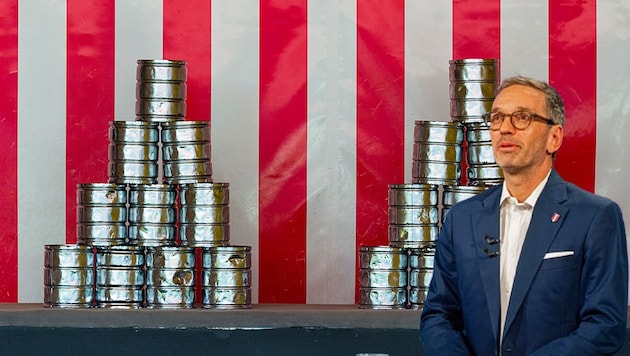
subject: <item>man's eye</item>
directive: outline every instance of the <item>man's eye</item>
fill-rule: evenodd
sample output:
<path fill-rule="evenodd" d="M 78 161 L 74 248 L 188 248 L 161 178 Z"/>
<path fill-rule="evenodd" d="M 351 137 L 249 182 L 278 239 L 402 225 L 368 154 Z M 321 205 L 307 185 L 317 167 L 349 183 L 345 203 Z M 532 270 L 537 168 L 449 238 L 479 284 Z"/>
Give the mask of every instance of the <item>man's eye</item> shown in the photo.
<path fill-rule="evenodd" d="M 520 112 L 516 112 L 518 113 L 514 113 L 513 117 L 520 121 L 527 121 L 529 120 L 529 116 L 528 113 Z"/>

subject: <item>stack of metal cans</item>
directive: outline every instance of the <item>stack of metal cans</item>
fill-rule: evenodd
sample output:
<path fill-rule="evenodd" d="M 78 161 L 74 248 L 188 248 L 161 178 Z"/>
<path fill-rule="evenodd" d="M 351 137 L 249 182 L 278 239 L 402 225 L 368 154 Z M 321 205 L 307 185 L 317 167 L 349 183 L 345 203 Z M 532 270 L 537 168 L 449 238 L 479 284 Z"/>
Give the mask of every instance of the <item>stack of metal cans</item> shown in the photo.
<path fill-rule="evenodd" d="M 468 185 L 492 185 L 500 183 L 503 177 L 501 169 L 497 166 L 493 156 L 489 130 L 488 126 L 483 122 L 482 115 L 490 111 L 495 97 L 499 82 L 498 60 L 494 59 L 462 59 L 449 61 L 449 69 L 451 113 L 451 119 L 462 123 L 466 126 L 467 171 Z"/>
<path fill-rule="evenodd" d="M 498 86 L 498 61 L 494 59 L 462 59 L 449 61 L 449 83 L 450 117 L 449 121 L 418 120 L 414 122 L 414 129 L 411 183 L 390 184 L 388 195 L 388 246 L 361 247 L 359 258 L 361 262 L 360 308 L 388 308 L 405 304 L 409 308 L 420 308 L 424 302 L 433 271 L 433 257 L 440 229 L 452 205 L 480 193 L 492 185 L 501 183 L 503 179 L 501 171 L 494 160 L 489 128 L 481 117 L 491 110 Z M 368 263 L 372 255 L 394 259 L 400 253 L 409 253 L 409 264 L 406 276 L 406 304 L 392 302 L 392 289 L 385 299 L 381 290 L 374 287 L 382 274 L 391 277 L 391 272 L 372 271 Z M 466 172 L 466 182 L 462 182 L 462 171 Z M 386 284 L 387 288 L 392 288 L 392 284 Z"/>
<path fill-rule="evenodd" d="M 202 304 L 204 308 L 227 309 L 246 309 L 251 307 L 251 246 L 218 246 L 203 248 L 202 257 L 203 264 L 202 275 Z"/>
<path fill-rule="evenodd" d="M 77 184 L 77 245 L 47 246 L 45 257 L 45 306 L 49 307 L 158 308 L 192 308 L 198 296 L 194 286 L 202 271 L 202 249 L 232 248 L 230 262 L 236 261 L 234 256 L 243 253 L 241 267 L 209 265 L 204 268 L 204 307 L 248 307 L 251 303 L 251 247 L 230 246 L 229 183 L 214 183 L 212 177 L 210 121 L 185 121 L 187 68 L 184 60 L 137 60 L 135 121 L 111 121 L 108 130 L 108 182 Z M 85 263 L 76 260 L 78 254 L 84 254 Z"/>

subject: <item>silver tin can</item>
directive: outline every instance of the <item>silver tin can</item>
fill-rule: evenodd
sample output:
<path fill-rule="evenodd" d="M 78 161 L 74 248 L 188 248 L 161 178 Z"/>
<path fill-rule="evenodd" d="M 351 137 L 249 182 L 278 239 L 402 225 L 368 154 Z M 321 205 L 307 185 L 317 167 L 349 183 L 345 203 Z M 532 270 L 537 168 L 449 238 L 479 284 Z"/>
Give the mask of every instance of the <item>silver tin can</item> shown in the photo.
<path fill-rule="evenodd" d="M 94 248 L 91 246 L 69 245 L 45 245 L 44 262 L 44 307 L 51 308 L 89 308 L 93 306 L 93 294 L 95 278 L 94 273 Z"/>
<path fill-rule="evenodd" d="M 208 247 L 202 249 L 202 304 L 204 308 L 249 308 L 251 304 L 251 246 L 226 246 L 224 247 Z"/>
<path fill-rule="evenodd" d="M 195 259 L 196 257 L 194 248 L 178 247 L 149 247 L 147 251 L 147 308 L 175 309 L 180 308 L 193 308 L 195 300 Z"/>
<path fill-rule="evenodd" d="M 132 309 L 144 307 L 145 264 L 145 253 L 143 247 L 133 246 L 113 246 L 109 247 L 96 247 L 96 279 L 95 296 L 96 306 L 102 308 L 125 308 Z"/>

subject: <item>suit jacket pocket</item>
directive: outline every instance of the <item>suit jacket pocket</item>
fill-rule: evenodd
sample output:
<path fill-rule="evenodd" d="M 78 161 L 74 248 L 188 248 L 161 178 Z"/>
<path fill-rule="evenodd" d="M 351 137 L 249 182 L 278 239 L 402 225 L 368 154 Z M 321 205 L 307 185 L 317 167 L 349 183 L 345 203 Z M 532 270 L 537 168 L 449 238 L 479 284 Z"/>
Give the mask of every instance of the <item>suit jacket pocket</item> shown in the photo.
<path fill-rule="evenodd" d="M 543 260 L 541 265 L 540 270 L 546 270 L 557 269 L 570 268 L 575 266 L 576 262 L 576 255 L 568 255 L 568 256 L 546 259 Z"/>

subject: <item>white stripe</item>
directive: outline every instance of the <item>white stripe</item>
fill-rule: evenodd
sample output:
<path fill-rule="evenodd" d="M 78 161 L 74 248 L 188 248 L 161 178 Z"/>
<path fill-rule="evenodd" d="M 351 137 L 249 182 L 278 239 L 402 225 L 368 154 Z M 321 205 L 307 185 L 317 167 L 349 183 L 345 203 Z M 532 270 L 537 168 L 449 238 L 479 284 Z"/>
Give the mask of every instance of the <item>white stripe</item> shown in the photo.
<path fill-rule="evenodd" d="M 66 93 L 66 1 L 38 2 L 19 0 L 18 30 L 18 213 L 18 302 L 43 302 L 43 266 L 44 244 L 65 244 L 65 171 Z"/>
<path fill-rule="evenodd" d="M 630 123 L 627 119 L 630 115 L 630 102 L 629 98 L 630 88 L 630 51 L 630 4 L 624 0 L 597 1 L 597 100 L 597 108 L 595 186 L 596 193 L 613 199 L 619 204 L 627 220 L 630 215 L 630 189 L 626 181 L 630 175 L 630 142 L 627 138 L 627 134 L 630 130 Z M 626 220 L 626 235 L 630 236 L 630 223 Z M 630 255 L 630 244 L 628 244 L 628 252 Z"/>
<path fill-rule="evenodd" d="M 449 61 L 452 57 L 452 1 L 417 0 L 405 2 L 405 139 L 405 182 L 390 182 L 394 183 L 410 183 L 412 176 L 411 172 L 414 124 L 416 120 L 427 121 L 450 121 L 449 86 Z"/>
<path fill-rule="evenodd" d="M 129 1 L 125 0 L 117 0 L 115 4 L 115 109 L 114 120 L 135 120 L 135 105 L 136 71 L 138 59 L 163 59 L 163 14 L 162 1 L 144 0 Z"/>
<path fill-rule="evenodd" d="M 546 81 L 548 77 L 548 62 L 549 56 L 548 52 L 549 40 L 548 30 L 549 26 L 548 0 L 501 0 L 501 59 L 500 63 L 501 77 L 505 78 L 519 74 Z"/>
<path fill-rule="evenodd" d="M 232 245 L 248 245 L 252 247 L 252 303 L 257 303 L 258 299 L 259 273 L 258 212 L 258 184 L 259 166 L 258 162 L 259 134 L 258 110 L 259 106 L 259 6 L 258 0 L 234 0 L 230 1 L 215 1 L 212 5 L 212 41 L 211 108 L 213 177 L 216 182 L 230 182 L 230 224 Z"/>
<path fill-rule="evenodd" d="M 354 223 L 356 215 L 356 37 L 356 2 L 351 0 L 309 1 L 308 6 L 308 106 L 307 189 L 306 300 L 308 304 L 354 304 L 354 297 L 356 241 L 356 228 Z"/>

